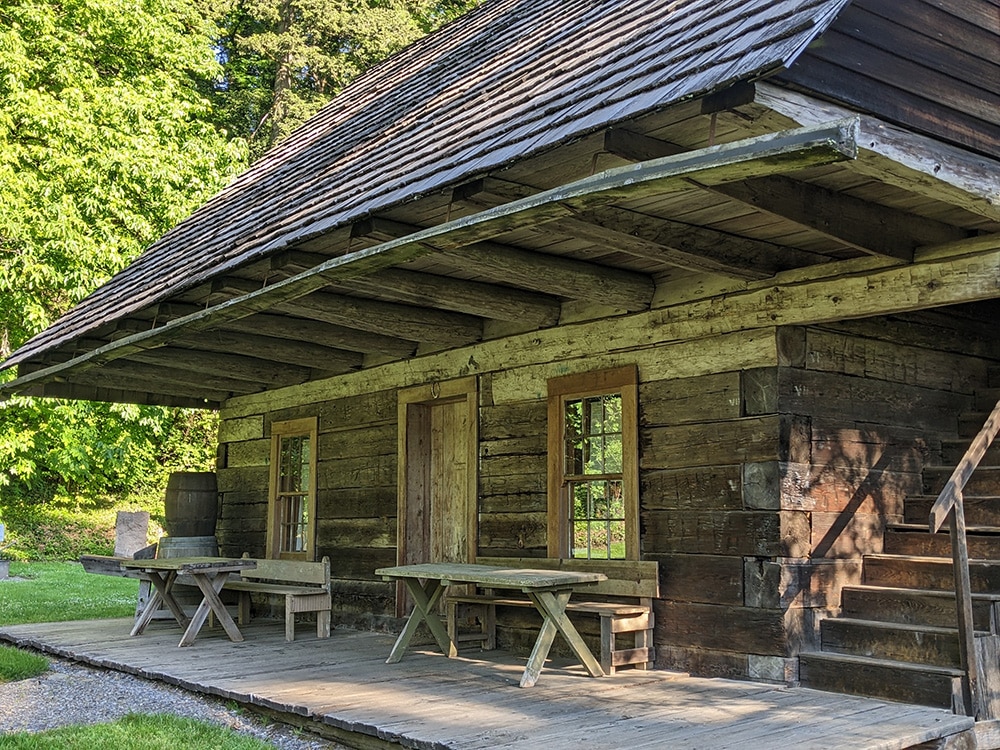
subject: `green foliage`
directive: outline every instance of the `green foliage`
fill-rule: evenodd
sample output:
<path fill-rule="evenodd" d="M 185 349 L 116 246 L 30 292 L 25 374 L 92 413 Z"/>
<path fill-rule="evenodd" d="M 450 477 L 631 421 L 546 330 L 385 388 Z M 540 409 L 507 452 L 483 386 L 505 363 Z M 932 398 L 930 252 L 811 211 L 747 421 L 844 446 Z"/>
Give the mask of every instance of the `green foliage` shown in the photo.
<path fill-rule="evenodd" d="M 0 194 L 5 198 L 0 204 L 0 353 L 22 342 L 96 287 L 223 185 L 244 163 L 244 152 L 239 141 L 231 141 L 211 123 L 209 102 L 198 93 L 198 82 L 217 75 L 206 26 L 188 0 L 67 0 L 42 2 L 10 0 L 0 5 Z"/>
<path fill-rule="evenodd" d="M 266 750 L 273 746 L 255 738 L 240 735 L 230 729 L 209 724 L 205 722 L 163 714 L 146 715 L 130 714 L 114 722 L 87 726 L 73 726 L 37 733 L 16 733 L 0 736 L 0 748 L 7 750 L 139 750 L 174 750 L 181 747 L 191 750 Z"/>
<path fill-rule="evenodd" d="M 95 288 L 216 191 L 245 165 L 246 145 L 216 127 L 202 81 L 218 78 L 220 68 L 212 52 L 210 28 L 190 0 L 11 0 L 0 5 L 0 196 L 0 357 L 23 343 Z M 0 406 L 0 518 L 7 507 L 48 501 L 60 494 L 93 498 L 163 485 L 168 468 L 199 468 L 209 463 L 213 420 L 174 410 L 18 398 Z"/>
<path fill-rule="evenodd" d="M 138 591 L 138 580 L 86 573 L 78 562 L 23 563 L 13 562 L 10 567 L 10 578 L 0 580 L 0 625 L 128 617 L 134 617 Z"/>
<path fill-rule="evenodd" d="M 219 55 L 225 72 L 213 88 L 223 123 L 251 141 L 253 153 L 258 156 L 311 116 L 359 73 L 472 7 L 479 0 L 252 0 L 227 0 L 210 4 L 217 11 Z"/>
<path fill-rule="evenodd" d="M 39 655 L 12 647 L 0 645 L 0 683 L 15 681 L 37 676 L 48 671 L 49 665 L 48 660 Z"/>

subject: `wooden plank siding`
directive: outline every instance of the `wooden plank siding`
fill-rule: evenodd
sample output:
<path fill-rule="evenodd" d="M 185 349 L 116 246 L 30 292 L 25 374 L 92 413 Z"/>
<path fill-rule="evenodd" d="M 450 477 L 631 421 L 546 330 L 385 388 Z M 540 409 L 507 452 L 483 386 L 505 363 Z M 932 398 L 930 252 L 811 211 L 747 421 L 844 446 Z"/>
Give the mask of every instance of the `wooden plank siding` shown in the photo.
<path fill-rule="evenodd" d="M 639 413 L 641 557 L 660 562 L 662 598 L 655 603 L 657 665 L 713 675 L 788 681 L 796 679 L 796 653 L 814 643 L 818 619 L 838 607 L 840 587 L 859 580 L 861 554 L 881 551 L 884 524 L 901 517 L 903 497 L 920 491 L 923 466 L 940 462 L 941 442 L 956 437 L 960 412 L 973 408 L 975 391 L 988 384 L 989 346 L 970 346 L 971 355 L 954 352 L 954 339 L 980 340 L 989 309 L 972 306 L 960 310 L 765 329 L 751 335 L 711 337 L 649 347 L 644 330 L 620 329 L 614 354 L 589 353 L 605 322 L 579 323 L 577 346 L 544 347 L 479 375 L 478 550 L 480 555 L 529 557 L 546 555 L 546 377 L 619 363 L 637 362 L 640 374 Z M 312 385 L 239 402 L 222 415 L 219 481 L 224 505 L 218 531 L 224 554 L 259 553 L 264 543 L 269 426 L 273 421 L 319 415 L 317 554 L 330 556 L 334 570 L 334 622 L 372 628 L 396 628 L 392 586 L 374 579 L 374 568 L 396 563 L 397 392 L 413 384 L 399 376 L 398 388 L 388 387 L 398 369 L 388 364 L 368 379 L 378 390 L 316 399 Z M 516 652 L 530 647 L 536 625 L 532 612 L 501 611 L 499 644 Z M 598 634 L 581 620 L 583 635 L 594 640 Z"/>
<path fill-rule="evenodd" d="M 1000 53 L 996 40 L 1000 27 L 1000 15 L 993 0 L 967 0 L 951 3 L 932 2 L 928 0 L 855 0 L 842 12 L 819 45 L 812 46 L 778 78 L 832 97 L 900 125 L 954 142 L 994 157 L 1000 156 L 1000 99 L 994 82 L 1000 78 Z"/>

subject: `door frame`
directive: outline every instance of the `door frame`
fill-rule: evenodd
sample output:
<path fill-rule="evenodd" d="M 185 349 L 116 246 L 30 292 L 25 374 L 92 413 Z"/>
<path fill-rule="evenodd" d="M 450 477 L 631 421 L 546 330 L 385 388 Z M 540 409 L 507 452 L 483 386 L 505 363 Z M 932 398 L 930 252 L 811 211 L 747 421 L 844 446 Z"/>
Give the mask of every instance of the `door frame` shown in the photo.
<path fill-rule="evenodd" d="M 397 564 L 405 564 L 407 549 L 407 501 L 411 493 L 410 476 L 413 465 L 410 454 L 410 437 L 414 424 L 410 414 L 418 414 L 411 407 L 432 406 L 436 403 L 451 402 L 464 402 L 469 426 L 466 460 L 468 469 L 466 483 L 467 508 L 466 529 L 467 544 L 466 557 L 468 562 L 474 560 L 478 549 L 478 397 L 479 393 L 477 376 L 468 377 L 406 388 L 398 390 L 397 467 Z M 401 604 L 401 597 L 397 595 L 397 610 Z"/>

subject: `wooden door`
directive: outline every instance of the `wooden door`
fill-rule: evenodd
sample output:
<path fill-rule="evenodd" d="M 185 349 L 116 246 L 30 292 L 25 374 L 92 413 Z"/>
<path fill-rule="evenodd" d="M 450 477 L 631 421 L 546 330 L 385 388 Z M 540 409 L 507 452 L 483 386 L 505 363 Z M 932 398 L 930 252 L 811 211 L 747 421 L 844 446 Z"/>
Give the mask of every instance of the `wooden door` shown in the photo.
<path fill-rule="evenodd" d="M 434 561 L 466 562 L 474 560 L 476 552 L 478 474 L 477 419 L 478 395 L 475 377 L 403 390 L 399 395 L 398 559 L 400 565 Z M 397 608 L 400 615 L 409 609 L 401 596 L 397 596 Z"/>

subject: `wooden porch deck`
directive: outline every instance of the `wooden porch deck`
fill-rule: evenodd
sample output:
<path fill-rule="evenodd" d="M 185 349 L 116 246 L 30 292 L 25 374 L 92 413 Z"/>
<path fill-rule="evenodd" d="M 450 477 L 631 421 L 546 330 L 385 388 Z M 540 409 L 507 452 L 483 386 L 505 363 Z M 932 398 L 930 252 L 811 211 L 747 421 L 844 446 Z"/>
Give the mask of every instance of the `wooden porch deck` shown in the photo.
<path fill-rule="evenodd" d="M 192 647 L 177 648 L 180 631 L 172 622 L 154 622 L 141 637 L 129 638 L 130 620 L 102 620 L 0 627 L 0 640 L 90 664 L 131 673 L 247 704 L 285 721 L 359 748 L 402 747 L 441 750 L 612 747 L 716 750 L 791 747 L 799 749 L 894 750 L 922 745 L 969 731 L 973 721 L 942 710 L 750 682 L 695 678 L 669 671 L 623 671 L 610 678 L 592 679 L 579 666 L 551 663 L 532 689 L 517 687 L 524 660 L 502 652 L 474 653 L 450 660 L 430 650 L 413 649 L 398 665 L 384 664 L 394 639 L 386 634 L 335 630 L 330 639 L 319 640 L 304 627 L 293 643 L 285 642 L 281 622 L 259 621 L 244 629 L 245 642 L 231 643 L 220 629 L 202 631 Z"/>

